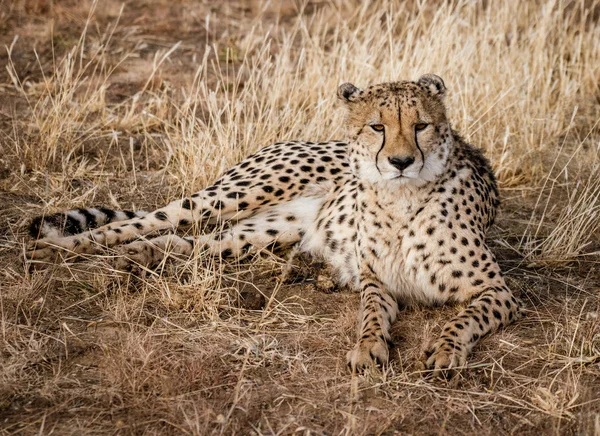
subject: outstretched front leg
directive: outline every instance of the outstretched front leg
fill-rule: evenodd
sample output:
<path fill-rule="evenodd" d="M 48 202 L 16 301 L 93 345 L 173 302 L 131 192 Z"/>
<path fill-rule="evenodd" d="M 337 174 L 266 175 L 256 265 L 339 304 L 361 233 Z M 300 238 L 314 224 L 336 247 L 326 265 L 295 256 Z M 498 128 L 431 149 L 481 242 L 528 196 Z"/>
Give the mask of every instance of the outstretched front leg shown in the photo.
<path fill-rule="evenodd" d="M 361 298 L 361 307 L 359 311 L 359 319 L 358 340 L 355 346 L 347 355 L 348 363 L 353 372 L 379 364 L 386 364 L 389 358 L 390 328 L 396 318 L 398 310 L 397 302 L 385 289 L 382 283 L 373 274 L 365 274 L 360 278 Z"/>
<path fill-rule="evenodd" d="M 451 376 L 454 369 L 464 366 L 472 349 L 482 337 L 498 329 L 511 323 L 518 318 L 520 310 L 520 304 L 508 287 L 501 285 L 488 288 L 473 298 L 469 306 L 444 326 L 442 334 L 426 351 L 426 368 L 433 371 L 433 376 Z"/>

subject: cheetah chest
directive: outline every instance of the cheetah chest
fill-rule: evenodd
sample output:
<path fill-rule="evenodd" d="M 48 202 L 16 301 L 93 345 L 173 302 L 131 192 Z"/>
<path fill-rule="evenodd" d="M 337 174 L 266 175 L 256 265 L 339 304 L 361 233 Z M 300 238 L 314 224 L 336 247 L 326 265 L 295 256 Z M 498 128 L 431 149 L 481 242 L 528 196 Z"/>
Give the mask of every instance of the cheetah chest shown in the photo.
<path fill-rule="evenodd" d="M 334 268 L 341 284 L 358 285 L 361 274 L 374 274 L 394 297 L 404 302 L 440 303 L 457 298 L 456 291 L 479 283 L 484 277 L 474 277 L 483 274 L 495 274 L 484 269 L 489 256 L 483 244 L 483 230 L 481 226 L 466 226 L 456 210 L 461 211 L 468 206 L 454 207 L 461 199 L 449 199 L 449 195 L 438 192 L 450 190 L 458 184 L 458 180 L 447 180 L 443 190 L 438 185 L 419 188 L 407 186 L 393 191 L 376 189 L 354 181 L 330 191 L 323 199 L 314 221 L 310 223 L 302 241 L 302 249 L 323 258 Z M 473 273 L 473 264 L 484 268 Z"/>
<path fill-rule="evenodd" d="M 332 191 L 324 200 L 315 220 L 309 227 L 302 241 L 302 249 L 326 260 L 333 268 L 340 283 L 358 286 L 360 276 L 365 270 L 374 273 L 393 294 L 400 294 L 407 291 L 412 294 L 418 294 L 423 292 L 415 283 L 411 283 L 410 264 L 413 260 L 403 244 L 403 234 L 407 233 L 411 218 L 423 200 L 421 191 L 409 189 L 391 193 L 374 192 L 357 181 L 353 181 Z"/>
<path fill-rule="evenodd" d="M 427 197 L 427 190 L 405 188 L 404 190 L 393 192 L 366 192 L 358 197 L 357 257 L 360 263 L 361 272 L 374 274 L 394 297 L 407 303 L 416 301 L 428 303 L 439 298 L 425 278 L 424 262 L 433 260 L 438 254 L 432 242 L 431 228 L 437 223 L 432 223 L 432 217 L 437 217 L 439 213 L 435 200 Z"/>

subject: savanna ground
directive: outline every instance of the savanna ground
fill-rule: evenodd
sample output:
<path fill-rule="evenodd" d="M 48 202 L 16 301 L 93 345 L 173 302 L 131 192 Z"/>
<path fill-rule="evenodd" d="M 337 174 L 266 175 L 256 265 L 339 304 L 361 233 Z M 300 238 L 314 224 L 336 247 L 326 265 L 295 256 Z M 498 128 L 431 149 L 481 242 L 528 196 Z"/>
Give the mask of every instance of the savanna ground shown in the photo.
<path fill-rule="evenodd" d="M 0 290 L 0 425 L 3 434 L 583 434 L 600 434 L 600 198 L 600 2 L 590 0 L 361 2 L 357 0 L 303 1 L 115 0 L 0 0 L 1 69 L 0 74 L 0 261 L 3 269 Z M 28 270 L 23 255 L 27 223 L 34 216 L 75 207 L 98 205 L 149 210 L 205 186 L 240 158 L 278 139 L 324 140 L 342 136 L 341 113 L 335 102 L 336 85 L 346 80 L 362 86 L 381 81 L 414 78 L 429 71 L 443 76 L 449 91 L 447 102 L 452 123 L 471 142 L 485 149 L 499 177 L 503 208 L 489 237 L 510 285 L 526 303 L 525 319 L 482 341 L 469 360 L 470 368 L 449 382 L 425 379 L 417 368 L 424 344 L 458 308 L 416 308 L 404 310 L 393 330 L 394 347 L 388 368 L 353 377 L 346 368 L 345 353 L 353 344 L 358 295 L 350 292 L 325 292 L 300 273 L 297 281 L 282 280 L 286 259 L 266 254 L 246 262 L 225 264 L 203 257 L 173 262 L 144 277 L 121 275 L 111 269 L 110 254 Z"/>

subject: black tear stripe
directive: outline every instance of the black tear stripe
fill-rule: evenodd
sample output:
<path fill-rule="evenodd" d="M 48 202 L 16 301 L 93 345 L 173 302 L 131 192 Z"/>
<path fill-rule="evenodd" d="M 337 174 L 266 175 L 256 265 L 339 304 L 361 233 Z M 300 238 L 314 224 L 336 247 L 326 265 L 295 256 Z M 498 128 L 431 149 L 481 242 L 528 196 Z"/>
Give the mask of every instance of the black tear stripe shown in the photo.
<path fill-rule="evenodd" d="M 424 154 L 422 150 L 419 145 L 417 136 L 417 132 L 415 129 L 414 133 L 414 137 L 416 146 L 420 153 L 422 157 L 422 166 L 420 172 L 423 170 L 425 162 Z"/>
<path fill-rule="evenodd" d="M 418 143 L 417 132 L 415 128 L 414 133 L 414 137 L 416 146 L 420 153 L 422 157 L 422 166 L 419 172 L 420 172 L 423 170 L 425 162 L 424 154 Z M 417 120 L 421 119 L 420 118 L 420 114 L 418 110 L 416 112 L 417 116 Z"/>
<path fill-rule="evenodd" d="M 375 164 L 377 169 L 381 176 L 381 174 L 382 174 L 378 166 L 378 156 L 385 146 L 386 136 L 385 128 L 384 127 L 383 134 L 383 140 L 382 144 L 380 148 L 376 154 Z M 383 117 L 383 116 L 380 110 L 380 119 L 384 118 Z"/>

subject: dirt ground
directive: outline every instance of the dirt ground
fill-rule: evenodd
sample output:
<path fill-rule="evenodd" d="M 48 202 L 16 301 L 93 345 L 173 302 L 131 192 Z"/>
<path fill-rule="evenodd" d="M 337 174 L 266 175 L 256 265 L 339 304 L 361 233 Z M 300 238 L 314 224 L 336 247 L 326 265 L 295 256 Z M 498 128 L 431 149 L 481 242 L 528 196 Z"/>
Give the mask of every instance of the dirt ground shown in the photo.
<path fill-rule="evenodd" d="M 0 213 L 0 430 L 1 434 L 491 434 L 600 434 L 600 170 L 600 23 L 600 3 L 593 1 L 481 2 L 316 1 L 102 0 L 0 0 Z M 399 78 L 414 78 L 427 71 L 442 74 L 450 90 L 450 117 L 467 139 L 485 149 L 498 175 L 504 204 L 488 239 L 510 286 L 525 303 L 525 318 L 484 340 L 475 349 L 465 370 L 450 381 L 428 379 L 417 368 L 425 345 L 457 311 L 457 307 L 405 308 L 394 326 L 390 365 L 363 375 L 350 375 L 344 356 L 353 344 L 359 294 L 317 284 L 314 265 L 287 272 L 285 256 L 266 254 L 235 264 L 203 257 L 175 260 L 140 278 L 126 275 L 111 268 L 111 253 L 29 269 L 23 257 L 29 220 L 38 215 L 76 207 L 101 205 L 150 210 L 203 186 L 245 155 L 277 139 L 328 139 L 341 134 L 339 111 L 335 110 L 335 86 L 348 79 L 363 84 Z"/>

